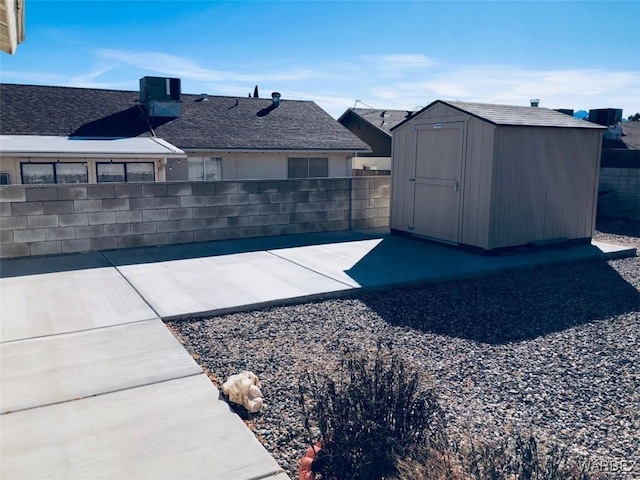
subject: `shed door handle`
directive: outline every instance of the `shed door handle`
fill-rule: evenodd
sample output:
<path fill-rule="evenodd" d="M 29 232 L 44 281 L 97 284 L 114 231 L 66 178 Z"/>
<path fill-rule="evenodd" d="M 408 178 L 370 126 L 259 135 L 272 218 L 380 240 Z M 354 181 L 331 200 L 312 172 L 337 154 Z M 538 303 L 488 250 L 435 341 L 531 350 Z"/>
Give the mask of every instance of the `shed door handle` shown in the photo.
<path fill-rule="evenodd" d="M 457 193 L 459 189 L 459 182 L 454 182 L 453 187 L 454 194 L 455 193 Z"/>
<path fill-rule="evenodd" d="M 409 180 L 411 182 L 415 182 L 416 180 L 416 178 L 414 177 L 410 177 Z"/>

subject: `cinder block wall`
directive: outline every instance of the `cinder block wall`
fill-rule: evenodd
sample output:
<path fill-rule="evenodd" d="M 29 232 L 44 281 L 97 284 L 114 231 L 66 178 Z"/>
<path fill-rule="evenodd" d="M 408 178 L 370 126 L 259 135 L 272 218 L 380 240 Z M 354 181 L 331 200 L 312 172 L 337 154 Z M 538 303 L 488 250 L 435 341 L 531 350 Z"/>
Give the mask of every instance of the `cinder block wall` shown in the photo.
<path fill-rule="evenodd" d="M 626 193 L 640 195 L 640 168 L 609 168 L 605 167 L 600 169 L 599 192 L 613 192 Z"/>
<path fill-rule="evenodd" d="M 7 258 L 93 251 L 278 235 L 382 227 L 389 226 L 390 177 L 295 180 L 143 183 L 87 185 L 20 185 L 0 187 L 0 258 Z"/>

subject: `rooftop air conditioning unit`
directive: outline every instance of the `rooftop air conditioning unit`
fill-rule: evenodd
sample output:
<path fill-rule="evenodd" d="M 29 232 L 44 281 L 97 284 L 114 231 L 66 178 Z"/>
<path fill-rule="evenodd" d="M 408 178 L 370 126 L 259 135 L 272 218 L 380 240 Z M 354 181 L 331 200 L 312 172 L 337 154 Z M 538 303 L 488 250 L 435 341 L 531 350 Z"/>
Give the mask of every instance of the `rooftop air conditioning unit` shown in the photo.
<path fill-rule="evenodd" d="M 140 78 L 140 100 L 144 107 L 149 117 L 169 117 L 176 118 L 181 116 L 181 83 L 179 78 L 147 77 Z"/>

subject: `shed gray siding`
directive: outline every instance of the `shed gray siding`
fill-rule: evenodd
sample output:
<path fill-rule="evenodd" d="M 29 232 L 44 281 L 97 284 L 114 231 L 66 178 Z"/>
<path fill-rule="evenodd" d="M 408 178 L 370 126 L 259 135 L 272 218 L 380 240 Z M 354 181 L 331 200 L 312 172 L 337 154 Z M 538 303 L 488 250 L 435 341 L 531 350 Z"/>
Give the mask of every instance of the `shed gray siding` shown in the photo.
<path fill-rule="evenodd" d="M 597 181 L 602 133 L 598 130 L 590 130 L 536 127 L 504 127 L 496 130 L 496 151 L 494 169 L 494 187 L 491 192 L 491 214 L 490 243 L 492 249 L 561 238 L 572 239 L 591 238 L 595 222 L 595 207 L 597 199 Z"/>
<path fill-rule="evenodd" d="M 546 126 L 501 125 L 479 117 L 475 111 L 468 113 L 443 102 L 436 102 L 393 130 L 392 163 L 392 196 L 390 225 L 392 229 L 412 233 L 413 185 L 409 180 L 415 173 L 417 127 L 439 123 L 464 122 L 464 144 L 460 185 L 460 206 L 457 243 L 489 250 L 557 239 L 591 239 L 595 223 L 599 161 L 602 142 L 602 131 L 592 125 Z M 536 122 L 543 117 L 542 112 L 535 112 Z M 513 107 L 516 113 L 523 107 Z"/>

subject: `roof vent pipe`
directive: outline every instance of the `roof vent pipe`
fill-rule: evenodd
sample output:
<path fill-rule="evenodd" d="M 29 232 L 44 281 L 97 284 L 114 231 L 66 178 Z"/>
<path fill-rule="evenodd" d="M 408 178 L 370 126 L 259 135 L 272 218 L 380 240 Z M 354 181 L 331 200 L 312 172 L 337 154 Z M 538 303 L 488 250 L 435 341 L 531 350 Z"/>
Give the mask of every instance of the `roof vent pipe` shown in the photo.
<path fill-rule="evenodd" d="M 279 107 L 280 103 L 281 94 L 278 92 L 272 92 L 271 97 L 272 95 L 273 106 L 275 107 Z"/>
<path fill-rule="evenodd" d="M 540 102 L 540 99 L 531 99 L 530 102 L 531 107 L 538 107 Z"/>

